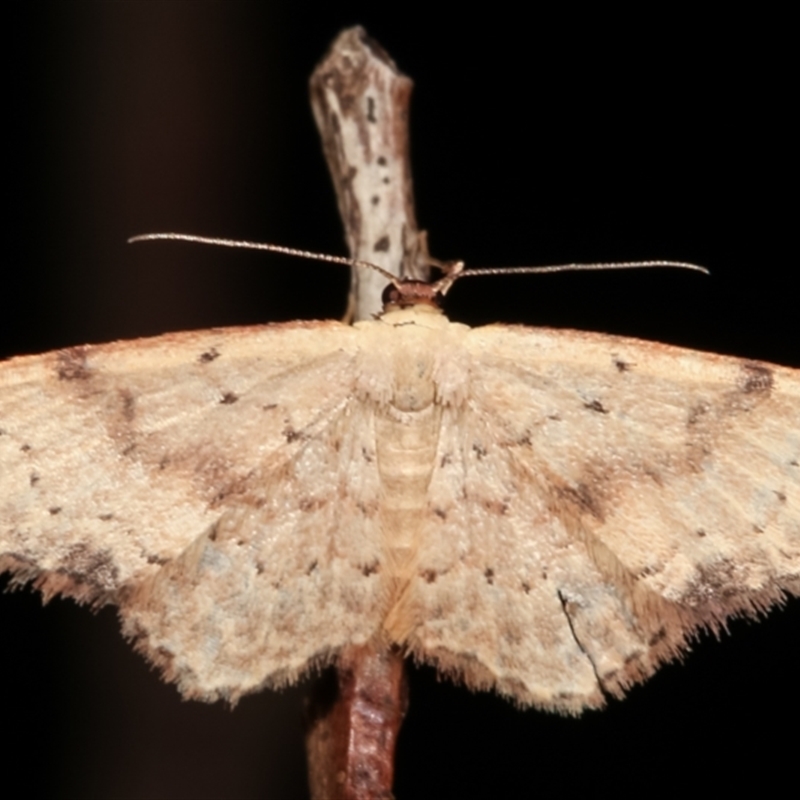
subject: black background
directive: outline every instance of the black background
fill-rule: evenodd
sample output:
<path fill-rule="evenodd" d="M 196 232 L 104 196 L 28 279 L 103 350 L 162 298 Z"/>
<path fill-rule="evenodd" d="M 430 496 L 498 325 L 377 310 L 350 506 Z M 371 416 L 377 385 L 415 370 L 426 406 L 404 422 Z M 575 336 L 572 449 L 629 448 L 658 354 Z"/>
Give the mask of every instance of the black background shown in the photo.
<path fill-rule="evenodd" d="M 342 315 L 347 277 L 339 268 L 276 257 L 167 243 L 130 246 L 124 240 L 137 232 L 172 230 L 266 241 L 343 254 L 341 227 L 307 100 L 307 78 L 339 29 L 362 23 L 416 83 L 412 109 L 412 156 L 419 218 L 435 255 L 484 266 L 653 258 L 690 260 L 709 266 L 713 277 L 664 271 L 463 280 L 448 299 L 449 317 L 472 324 L 499 321 L 586 328 L 800 366 L 796 303 L 790 277 L 798 256 L 788 199 L 797 181 L 790 168 L 788 56 L 780 41 L 785 21 L 765 16 L 708 18 L 658 5 L 629 14 L 528 9 L 523 16 L 496 2 L 479 15 L 438 13 L 430 2 L 300 4 L 227 2 L 148 2 L 19 4 L 7 23 L 5 179 L 12 208 L 5 217 L 0 356 L 193 328 Z M 800 601 L 757 624 L 736 621 L 720 643 L 705 637 L 683 663 L 669 666 L 623 701 L 577 720 L 515 709 L 503 700 L 437 681 L 432 669 L 413 670 L 410 712 L 398 746 L 396 793 L 401 798 L 573 795 L 581 791 L 638 792 L 648 787 L 725 791 L 754 782 L 762 793 L 780 788 L 796 749 L 791 725 L 800 712 Z M 4 731 L 14 737 L 2 750 L 4 780 L 33 797 L 304 797 L 305 787 L 301 730 L 302 687 L 245 698 L 236 709 L 184 702 L 120 638 L 113 608 L 94 615 L 70 602 L 55 601 L 43 610 L 38 596 L 26 591 L 0 596 L 0 636 Z"/>

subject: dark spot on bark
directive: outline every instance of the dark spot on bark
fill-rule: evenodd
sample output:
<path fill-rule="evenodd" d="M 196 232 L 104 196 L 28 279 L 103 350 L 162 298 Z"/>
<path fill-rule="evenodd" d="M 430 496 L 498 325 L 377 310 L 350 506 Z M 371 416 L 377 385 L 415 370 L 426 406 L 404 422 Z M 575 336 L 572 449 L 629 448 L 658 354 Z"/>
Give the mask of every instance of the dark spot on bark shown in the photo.
<path fill-rule="evenodd" d="M 792 466 L 798 467 L 800 464 L 796 459 L 793 459 L 788 463 Z"/>
<path fill-rule="evenodd" d="M 552 421 L 561 421 L 561 416 L 557 413 L 551 415 L 547 415 L 547 419 L 548 419 Z"/>
<path fill-rule="evenodd" d="M 706 531 L 702 529 L 699 529 L 695 532 L 698 537 L 703 538 L 707 536 Z"/>
<path fill-rule="evenodd" d="M 785 503 L 787 499 L 787 497 L 785 493 L 781 491 L 776 491 L 773 493 L 777 496 L 776 497 L 780 503 Z"/>
<path fill-rule="evenodd" d="M 378 121 L 375 115 L 375 100 L 371 97 L 367 97 L 367 112 L 366 117 L 369 122 L 374 124 Z"/>
<path fill-rule="evenodd" d="M 169 464 L 171 460 L 169 455 L 164 455 L 159 462 L 159 470 L 164 470 Z"/>
<path fill-rule="evenodd" d="M 373 206 L 377 206 L 380 202 L 380 197 L 377 195 L 373 195 L 371 198 L 371 203 Z"/>
<path fill-rule="evenodd" d="M 382 166 L 386 166 L 388 162 L 386 158 L 383 156 L 378 156 L 377 161 L 378 165 Z"/>
<path fill-rule="evenodd" d="M 530 446 L 532 443 L 530 433 L 526 431 L 518 440 L 517 438 L 516 444 L 520 446 Z"/>
<path fill-rule="evenodd" d="M 162 557 L 156 554 L 148 554 L 146 558 L 148 564 L 153 564 L 164 565 L 168 563 L 170 559 Z"/>
<path fill-rule="evenodd" d="M 773 371 L 764 366 L 753 363 L 743 363 L 741 367 L 740 375 L 737 381 L 737 387 L 741 392 L 746 394 L 759 393 L 768 393 L 772 389 L 774 382 Z"/>
<path fill-rule="evenodd" d="M 626 667 L 628 667 L 633 663 L 640 660 L 641 656 L 638 652 L 627 655 L 623 662 Z"/>
<path fill-rule="evenodd" d="M 488 451 L 479 443 L 474 443 L 472 447 L 473 450 L 476 454 L 479 460 L 486 456 Z"/>
<path fill-rule="evenodd" d="M 213 542 L 217 541 L 219 534 L 219 522 L 214 523 L 209 532 L 208 537 L 209 541 Z"/>
<path fill-rule="evenodd" d="M 34 473 L 31 473 L 29 478 L 30 486 L 33 486 L 40 481 L 40 477 L 37 473 L 33 472 Z"/>
<path fill-rule="evenodd" d="M 376 561 L 370 564 L 364 565 L 360 567 L 362 574 L 366 577 L 379 572 L 380 564 Z"/>
<path fill-rule="evenodd" d="M 23 452 L 28 452 L 32 449 L 30 445 L 26 443 L 21 446 L 20 449 Z"/>
<path fill-rule="evenodd" d="M 306 571 L 306 575 L 310 575 L 317 569 L 318 565 L 318 562 L 315 558 L 308 567 Z"/>
<path fill-rule="evenodd" d="M 543 570 L 541 574 L 541 576 L 543 580 L 547 580 L 548 578 L 548 574 L 546 570 Z"/>
<path fill-rule="evenodd" d="M 129 443 L 120 453 L 124 456 L 129 456 L 137 447 L 136 443 Z"/>
<path fill-rule="evenodd" d="M 261 574 L 265 571 L 265 567 L 262 561 L 256 561 L 256 572 L 259 576 Z"/>
<path fill-rule="evenodd" d="M 444 467 L 452 462 L 452 453 L 447 453 L 442 456 L 440 463 L 440 467 Z"/>
<path fill-rule="evenodd" d="M 665 627 L 662 627 L 652 635 L 648 642 L 648 646 L 652 647 L 662 641 L 666 638 L 667 632 Z"/>
<path fill-rule="evenodd" d="M 428 584 L 434 583 L 439 575 L 435 570 L 429 569 L 422 572 L 422 576 Z"/>
<path fill-rule="evenodd" d="M 445 510 L 437 507 L 438 508 L 434 508 L 434 513 L 439 517 L 444 520 L 447 516 L 447 514 Z"/>
<path fill-rule="evenodd" d="M 390 179 L 388 177 L 384 177 L 382 180 L 382 183 L 387 185 L 390 183 Z"/>
<path fill-rule="evenodd" d="M 48 509 L 48 510 L 51 515 L 55 515 L 59 514 L 62 510 L 62 507 L 58 506 L 53 506 Z"/>
<path fill-rule="evenodd" d="M 264 411 L 271 410 L 277 408 L 277 403 L 271 403 L 262 407 L 262 410 L 266 410 Z"/>
<path fill-rule="evenodd" d="M 600 413 L 606 414 L 609 413 L 602 404 L 599 400 L 595 399 L 590 402 L 584 402 L 584 408 Z"/>
<path fill-rule="evenodd" d="M 102 513 L 104 514 L 100 514 L 98 518 L 103 521 L 107 521 L 112 520 L 114 516 L 113 513 Z"/>
<path fill-rule="evenodd" d="M 219 403 L 226 405 L 230 405 L 237 402 L 239 398 L 234 392 L 229 392 L 224 393 Z"/>
<path fill-rule="evenodd" d="M 362 446 L 362 455 L 364 459 L 367 463 L 371 463 L 373 460 L 373 458 L 369 452 L 368 452 L 367 448 Z"/>
<path fill-rule="evenodd" d="M 388 235 L 384 235 L 375 243 L 373 248 L 374 252 L 387 252 L 390 248 L 390 239 Z"/>
<path fill-rule="evenodd" d="M 630 370 L 630 364 L 621 359 L 616 358 L 613 363 L 616 368 L 620 373 L 625 372 Z"/>
<path fill-rule="evenodd" d="M 530 584 L 524 581 L 520 584 L 522 589 L 526 594 L 530 594 L 531 588 Z"/>
<path fill-rule="evenodd" d="M 489 585 L 493 585 L 494 581 L 494 574 L 495 576 L 494 570 L 490 568 L 486 568 L 484 572 L 484 576 L 486 580 Z"/>
<path fill-rule="evenodd" d="M 213 347 L 208 350 L 204 352 L 199 356 L 198 361 L 201 363 L 209 363 L 215 360 L 220 357 L 220 353 L 218 352 L 216 348 Z"/>
<path fill-rule="evenodd" d="M 752 526 L 753 532 L 759 534 L 763 533 L 765 529 L 757 524 L 753 524 Z"/>
<path fill-rule="evenodd" d="M 59 380 L 87 380 L 92 376 L 86 362 L 86 347 L 73 347 L 58 352 L 57 357 L 57 375 Z"/>

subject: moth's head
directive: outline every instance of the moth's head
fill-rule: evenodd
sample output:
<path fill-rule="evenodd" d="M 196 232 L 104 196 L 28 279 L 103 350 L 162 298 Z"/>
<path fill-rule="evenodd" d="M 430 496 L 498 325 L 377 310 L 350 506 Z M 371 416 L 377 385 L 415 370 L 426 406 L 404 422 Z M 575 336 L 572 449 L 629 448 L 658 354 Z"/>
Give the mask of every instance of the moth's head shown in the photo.
<path fill-rule="evenodd" d="M 422 305 L 431 307 L 437 310 L 441 310 L 442 293 L 438 290 L 437 285 L 417 280 L 398 280 L 387 285 L 382 294 L 383 312 L 387 312 Z"/>
<path fill-rule="evenodd" d="M 452 286 L 456 279 L 463 273 L 464 263 L 460 261 L 446 262 L 431 262 L 438 269 L 444 274 L 438 281 L 430 282 L 407 279 L 392 278 L 382 293 L 383 313 L 393 310 L 407 308 L 415 306 L 424 306 L 440 311 L 442 299 Z"/>

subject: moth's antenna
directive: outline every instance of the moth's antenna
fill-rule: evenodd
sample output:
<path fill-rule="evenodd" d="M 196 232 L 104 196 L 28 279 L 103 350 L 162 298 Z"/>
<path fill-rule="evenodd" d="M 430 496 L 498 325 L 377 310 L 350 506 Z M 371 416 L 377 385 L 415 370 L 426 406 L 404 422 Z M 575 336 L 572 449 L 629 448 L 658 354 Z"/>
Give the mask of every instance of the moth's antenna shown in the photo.
<path fill-rule="evenodd" d="M 324 254 L 277 245 L 238 240 L 234 240 L 177 233 L 153 233 L 134 236 L 128 239 L 128 243 L 159 240 L 171 240 L 182 241 L 245 249 L 269 251 L 304 258 L 349 266 L 357 266 L 370 268 L 378 272 L 393 284 L 398 285 L 399 279 L 381 267 L 370 262 L 339 256 Z"/>
<path fill-rule="evenodd" d="M 692 263 L 663 260 L 651 260 L 649 261 L 583 263 L 573 263 L 560 265 L 509 267 L 465 269 L 463 262 L 446 262 L 438 266 L 446 272 L 445 276 L 436 283 L 437 289 L 443 295 L 447 293 L 455 281 L 464 277 L 475 276 L 521 274 L 542 274 L 573 271 L 598 271 L 645 268 L 662 267 L 684 269 L 710 274 L 709 269 Z"/>
<path fill-rule="evenodd" d="M 573 271 L 598 271 L 662 267 L 684 269 L 710 274 L 708 269 L 692 263 L 662 260 L 592 263 L 583 264 L 577 263 L 559 265 L 483 268 L 465 270 L 463 261 L 444 262 L 429 257 L 429 263 L 443 272 L 443 277 L 430 286 L 433 293 L 446 294 L 458 279 L 469 276 L 506 275 L 513 274 L 542 274 Z M 319 253 L 271 244 L 177 233 L 152 233 L 135 236 L 128 239 L 128 243 L 159 240 L 174 240 L 229 247 L 266 251 L 326 262 L 373 269 L 382 275 L 402 293 L 402 280 L 376 264 L 358 259 Z"/>

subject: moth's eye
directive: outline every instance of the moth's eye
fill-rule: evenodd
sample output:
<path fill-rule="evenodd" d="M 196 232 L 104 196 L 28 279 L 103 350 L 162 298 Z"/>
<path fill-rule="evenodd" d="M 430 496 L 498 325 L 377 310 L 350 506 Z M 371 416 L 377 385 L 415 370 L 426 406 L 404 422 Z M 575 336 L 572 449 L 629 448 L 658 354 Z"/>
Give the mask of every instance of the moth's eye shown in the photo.
<path fill-rule="evenodd" d="M 398 304 L 403 296 L 403 293 L 393 284 L 389 282 L 383 291 L 381 300 L 384 306 L 391 304 Z"/>

